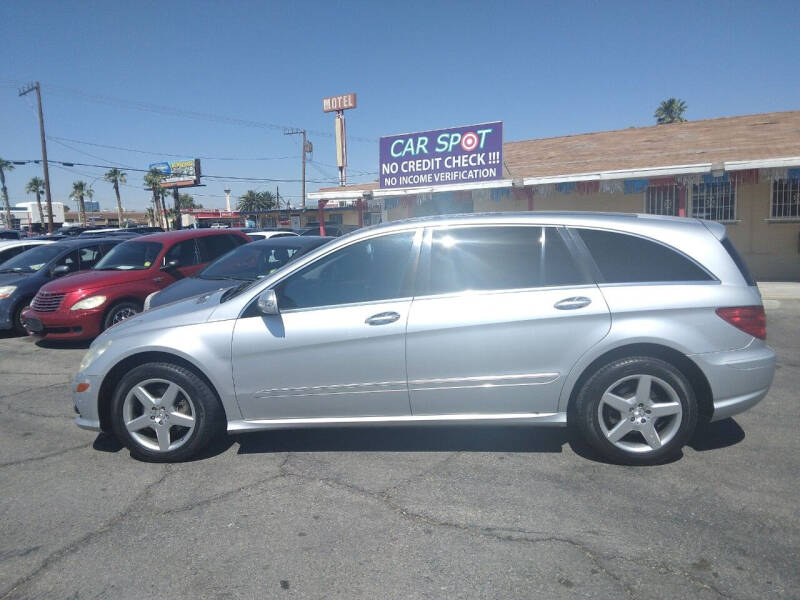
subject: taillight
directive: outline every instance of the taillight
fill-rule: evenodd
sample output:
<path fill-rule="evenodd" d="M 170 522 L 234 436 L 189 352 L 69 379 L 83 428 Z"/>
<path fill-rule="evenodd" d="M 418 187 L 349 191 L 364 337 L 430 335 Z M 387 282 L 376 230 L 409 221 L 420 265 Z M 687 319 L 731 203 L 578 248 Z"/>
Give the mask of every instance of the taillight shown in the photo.
<path fill-rule="evenodd" d="M 757 338 L 764 340 L 766 339 L 766 318 L 763 306 L 753 306 L 729 307 L 716 309 L 716 313 L 723 319 L 730 324 L 747 333 Z"/>

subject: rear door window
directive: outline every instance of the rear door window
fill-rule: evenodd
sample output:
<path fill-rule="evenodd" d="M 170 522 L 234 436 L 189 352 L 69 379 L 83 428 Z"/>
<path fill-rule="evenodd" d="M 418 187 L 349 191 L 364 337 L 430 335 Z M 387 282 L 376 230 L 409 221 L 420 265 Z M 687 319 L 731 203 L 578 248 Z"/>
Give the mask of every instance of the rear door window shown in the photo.
<path fill-rule="evenodd" d="M 165 254 L 165 263 L 168 263 L 177 259 L 179 267 L 185 267 L 198 264 L 197 250 L 194 238 L 177 243 Z"/>
<path fill-rule="evenodd" d="M 734 246 L 730 239 L 726 237 L 721 242 L 727 252 L 738 268 L 742 276 L 745 280 L 748 286 L 755 286 L 756 283 L 747 266 L 743 259 Z"/>
<path fill-rule="evenodd" d="M 438 229 L 433 232 L 430 254 L 430 272 L 427 294 L 439 294 L 481 290 L 500 290 L 573 285 L 589 283 L 576 264 L 572 255 L 556 228 L 531 226 L 497 226 L 493 227 L 471 227 Z"/>
<path fill-rule="evenodd" d="M 227 234 L 223 235 L 218 235 L 201 237 L 196 240 L 200 251 L 200 262 L 205 263 L 210 262 L 237 247 L 236 237 L 232 235 Z"/>
<path fill-rule="evenodd" d="M 97 246 L 88 246 L 81 248 L 79 257 L 80 263 L 79 269 L 82 270 L 91 269 L 99 261 L 102 256 L 99 245 Z"/>
<path fill-rule="evenodd" d="M 677 251 L 657 242 L 637 236 L 617 232 L 589 229 L 576 229 L 594 259 L 604 283 L 676 282 L 713 281 L 713 277 L 695 262 Z"/>

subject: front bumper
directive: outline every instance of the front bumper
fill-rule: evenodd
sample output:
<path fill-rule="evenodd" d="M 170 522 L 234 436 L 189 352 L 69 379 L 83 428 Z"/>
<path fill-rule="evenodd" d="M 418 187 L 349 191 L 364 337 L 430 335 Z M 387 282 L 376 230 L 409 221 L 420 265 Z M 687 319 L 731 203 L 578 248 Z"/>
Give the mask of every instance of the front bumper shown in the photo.
<path fill-rule="evenodd" d="M 692 355 L 691 357 L 704 372 L 712 389 L 713 401 L 713 414 L 711 420 L 715 421 L 730 417 L 751 408 L 767 395 L 774 376 L 776 359 L 774 351 L 763 342 L 755 341 L 750 345 L 742 350 Z"/>
<path fill-rule="evenodd" d="M 53 312 L 39 312 L 29 307 L 21 313 L 28 332 L 35 337 L 50 339 L 79 340 L 96 338 L 101 332 L 104 306 L 97 309 L 72 311 L 68 309 L 63 309 Z M 30 324 L 26 321 L 33 320 Z"/>
<path fill-rule="evenodd" d="M 81 428 L 93 431 L 101 431 L 99 414 L 98 395 L 101 382 L 99 377 L 87 375 L 81 373 L 76 376 L 72 384 L 72 392 L 75 410 L 78 415 L 75 420 L 76 425 Z M 79 384 L 88 384 L 88 388 L 82 392 L 77 391 Z"/>
<path fill-rule="evenodd" d="M 13 298 L 10 297 L 6 299 L 0 300 L 0 330 L 12 329 L 14 325 L 13 308 L 14 303 Z"/>

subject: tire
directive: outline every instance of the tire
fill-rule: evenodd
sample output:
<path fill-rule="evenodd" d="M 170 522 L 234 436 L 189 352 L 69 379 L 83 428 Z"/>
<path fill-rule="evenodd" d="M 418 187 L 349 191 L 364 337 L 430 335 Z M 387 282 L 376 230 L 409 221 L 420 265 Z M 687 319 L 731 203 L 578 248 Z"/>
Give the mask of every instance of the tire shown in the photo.
<path fill-rule="evenodd" d="M 118 384 L 113 395 L 111 411 L 112 428 L 119 441 L 127 447 L 134 458 L 150 462 L 179 462 L 195 457 L 209 447 L 216 437 L 224 433 L 226 420 L 224 411 L 214 392 L 205 381 L 189 369 L 170 363 L 146 363 L 131 370 Z"/>
<path fill-rule="evenodd" d="M 686 377 L 670 363 L 656 358 L 640 356 L 616 360 L 600 368 L 583 384 L 576 398 L 574 411 L 577 429 L 586 442 L 603 458 L 615 463 L 637 465 L 650 465 L 663 463 L 677 456 L 694 431 L 699 416 L 694 392 Z"/>
<path fill-rule="evenodd" d="M 138 303 L 131 301 L 124 301 L 116 304 L 111 307 L 106 314 L 103 323 L 103 331 L 137 313 L 141 312 L 141 307 Z"/>
<path fill-rule="evenodd" d="M 13 332 L 17 335 L 27 335 L 27 332 L 22 323 L 21 314 L 25 307 L 29 305 L 31 298 L 21 302 L 14 310 L 12 316 L 13 320 L 12 327 Z"/>

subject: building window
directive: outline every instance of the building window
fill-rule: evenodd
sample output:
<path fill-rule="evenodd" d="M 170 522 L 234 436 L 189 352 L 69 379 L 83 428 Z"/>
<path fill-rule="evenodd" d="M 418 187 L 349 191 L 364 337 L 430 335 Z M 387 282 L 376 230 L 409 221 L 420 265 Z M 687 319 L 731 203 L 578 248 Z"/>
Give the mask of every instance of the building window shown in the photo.
<path fill-rule="evenodd" d="M 343 224 L 343 214 L 331 214 L 326 216 L 326 224 L 339 224 L 339 225 Z"/>
<path fill-rule="evenodd" d="M 790 219 L 795 220 L 800 218 L 800 179 L 782 179 L 773 181 L 770 216 L 773 219 Z"/>
<path fill-rule="evenodd" d="M 736 221 L 736 186 L 734 182 L 728 181 L 719 181 L 719 182 L 695 184 L 692 189 L 691 216 L 697 218 L 718 221 Z"/>
<path fill-rule="evenodd" d="M 665 186 L 648 186 L 645 193 L 645 213 L 657 215 L 679 216 L 680 202 L 680 193 L 677 185 L 667 185 Z"/>

